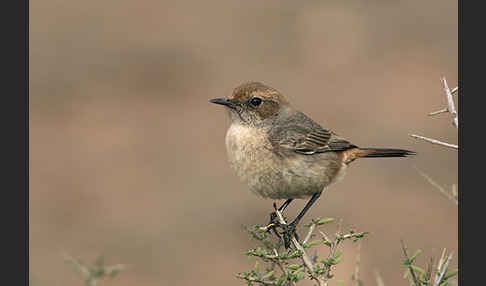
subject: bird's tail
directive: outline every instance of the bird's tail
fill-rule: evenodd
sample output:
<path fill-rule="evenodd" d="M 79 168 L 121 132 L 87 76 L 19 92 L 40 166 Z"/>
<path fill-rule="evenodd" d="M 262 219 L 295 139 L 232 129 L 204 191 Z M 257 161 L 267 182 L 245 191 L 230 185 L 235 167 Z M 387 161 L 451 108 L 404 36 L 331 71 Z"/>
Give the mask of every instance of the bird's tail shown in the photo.
<path fill-rule="evenodd" d="M 373 158 L 382 157 L 406 157 L 412 155 L 416 155 L 416 152 L 407 150 L 400 149 L 386 148 L 359 148 L 357 153 L 357 157 Z"/>

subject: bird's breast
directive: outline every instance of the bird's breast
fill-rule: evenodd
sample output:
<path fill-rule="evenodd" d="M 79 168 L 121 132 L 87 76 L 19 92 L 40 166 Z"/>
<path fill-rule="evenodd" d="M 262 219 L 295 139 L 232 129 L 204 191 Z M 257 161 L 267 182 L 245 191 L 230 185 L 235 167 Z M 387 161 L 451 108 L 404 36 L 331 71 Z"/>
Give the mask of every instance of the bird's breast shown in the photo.
<path fill-rule="evenodd" d="M 247 182 L 253 178 L 258 177 L 267 172 L 275 163 L 276 157 L 271 150 L 270 142 L 267 139 L 265 130 L 253 127 L 246 126 L 238 124 L 232 124 L 228 130 L 226 136 L 226 146 L 230 165 L 240 178 Z"/>
<path fill-rule="evenodd" d="M 229 163 L 231 167 L 241 180 L 248 184 L 250 190 L 255 193 L 261 196 L 274 199 L 305 198 L 321 190 L 324 185 L 323 179 L 325 174 L 321 168 L 316 169 L 312 166 L 308 162 L 284 156 L 280 156 L 273 152 L 273 148 L 267 136 L 267 131 L 263 128 L 258 128 L 236 124 L 232 124 L 228 130 L 226 136 L 226 145 Z"/>

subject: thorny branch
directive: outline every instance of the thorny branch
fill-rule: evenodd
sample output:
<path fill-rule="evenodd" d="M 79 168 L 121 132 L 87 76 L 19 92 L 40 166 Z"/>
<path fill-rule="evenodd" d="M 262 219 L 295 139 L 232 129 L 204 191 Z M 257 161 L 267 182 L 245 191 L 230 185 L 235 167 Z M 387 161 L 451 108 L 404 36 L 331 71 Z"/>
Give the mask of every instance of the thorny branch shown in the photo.
<path fill-rule="evenodd" d="M 416 274 L 413 268 L 411 267 L 409 267 L 409 270 L 412 276 L 413 282 L 414 280 L 415 285 L 419 286 L 422 284 L 420 284 Z M 407 249 L 403 241 L 401 239 L 402 249 L 407 260 L 410 260 L 410 257 L 408 256 Z"/>
<path fill-rule="evenodd" d="M 457 129 L 458 127 L 458 118 L 457 111 L 456 111 L 453 98 L 452 93 L 447 84 L 445 77 L 444 76 L 441 80 L 443 84 L 443 87 L 447 101 L 448 106 L 447 107 L 448 111 L 451 115 L 453 120 L 453 124 Z"/>
<path fill-rule="evenodd" d="M 441 80 L 443 86 L 444 94 L 446 98 L 447 103 L 447 107 L 437 111 L 429 113 L 429 116 L 431 116 L 447 112 L 451 114 L 452 118 L 452 122 L 454 127 L 458 128 L 459 124 L 458 119 L 458 115 L 454 103 L 453 94 L 456 93 L 458 94 L 458 86 L 451 90 L 449 88 L 445 77 L 442 77 Z M 452 194 L 446 191 L 436 183 L 427 175 L 416 168 L 418 172 L 443 194 L 457 205 L 458 205 L 458 201 L 456 189 L 453 186 Z M 413 134 L 409 134 L 411 137 L 429 142 L 429 143 L 438 145 L 456 150 L 458 150 L 458 145 L 448 143 L 444 142 L 434 139 L 423 136 Z"/>
<path fill-rule="evenodd" d="M 439 286 L 451 260 L 453 255 L 453 253 L 450 253 L 446 259 L 444 262 L 444 260 L 445 248 L 443 252 L 443 253 L 438 265 L 438 270 L 436 274 L 436 279 L 434 282 L 433 286 Z"/>
<path fill-rule="evenodd" d="M 435 272 L 435 278 L 436 279 L 432 280 L 433 258 L 431 258 L 426 270 L 425 270 L 413 264 L 422 251 L 418 250 L 413 254 L 410 257 L 407 252 L 407 249 L 402 239 L 401 241 L 402 247 L 406 260 L 402 263 L 406 268 L 405 277 L 410 275 L 412 279 L 409 276 L 410 286 L 440 286 L 453 285 L 451 279 L 458 274 L 458 269 L 448 271 L 449 264 L 452 258 L 453 254 L 451 253 L 446 256 L 446 249 L 444 249 L 437 265 Z"/>
<path fill-rule="evenodd" d="M 443 77 L 441 79 L 447 103 L 447 107 L 437 111 L 429 113 L 428 115 L 431 116 L 447 112 L 451 114 L 452 118 L 453 126 L 457 128 L 459 127 L 458 119 L 458 115 L 454 105 L 453 94 L 458 92 L 458 87 L 456 87 L 452 90 L 449 89 L 446 79 Z M 408 135 L 414 138 L 420 139 L 433 144 L 439 145 L 457 150 L 458 150 L 458 145 L 448 143 L 444 142 L 434 139 L 423 136 L 412 134 Z"/>
<path fill-rule="evenodd" d="M 254 270 L 248 270 L 237 274 L 237 278 L 243 279 L 247 281 L 248 285 L 258 284 L 263 285 L 295 285 L 308 274 L 308 279 L 316 281 L 318 286 L 327 286 L 329 282 L 334 276 L 332 272 L 334 268 L 341 260 L 340 256 L 343 252 L 338 249 L 338 245 L 346 240 L 358 241 L 365 236 L 369 232 L 357 232 L 353 229 L 349 229 L 349 233 L 341 233 L 342 219 L 339 223 L 338 230 L 335 234 L 334 239 L 330 240 L 325 233 L 318 229 L 319 226 L 332 222 L 334 218 L 313 218 L 311 223 L 307 224 L 308 230 L 304 240 L 300 244 L 296 237 L 292 237 L 291 241 L 295 249 L 294 251 L 281 253 L 279 251 L 283 244 L 282 239 L 275 227 L 286 224 L 286 221 L 281 212 L 275 207 L 274 217 L 275 221 L 266 226 L 256 226 L 253 228 L 247 228 L 252 237 L 262 242 L 263 247 L 257 247 L 248 251 L 245 255 L 258 257 L 266 263 L 272 263 L 262 272 L 257 260 Z M 329 254 L 326 258 L 320 259 L 316 251 L 312 256 L 308 254 L 310 247 L 323 244 L 329 247 Z M 269 235 L 273 230 L 278 239 L 276 244 L 270 240 Z M 322 237 L 312 240 L 316 231 L 320 232 Z M 299 263 L 293 265 L 290 261 L 294 259 L 298 259 Z M 279 269 L 283 274 L 278 274 Z M 354 275 L 359 277 L 359 273 Z"/>
<path fill-rule="evenodd" d="M 322 279 L 322 278 L 318 276 L 316 277 L 314 274 L 314 266 L 311 259 L 309 257 L 302 246 L 293 235 L 292 240 L 291 240 L 295 247 L 302 252 L 302 258 L 305 265 L 307 269 L 313 280 L 316 280 L 319 286 L 327 286 L 327 282 Z M 275 211 L 281 224 L 286 224 L 286 222 L 283 217 L 280 211 L 276 210 Z M 310 238 L 310 234 L 309 233 L 306 237 L 309 236 Z M 309 232 L 312 230 L 314 229 L 310 229 Z"/>
<path fill-rule="evenodd" d="M 426 141 L 430 143 L 439 145 L 443 146 L 457 150 L 458 150 L 458 145 L 454 145 L 454 144 L 447 143 L 434 139 L 418 135 L 412 134 L 408 134 L 412 137 Z"/>
<path fill-rule="evenodd" d="M 437 115 L 439 114 L 448 112 L 448 108 L 447 107 L 442 109 L 441 109 L 437 111 L 429 113 L 428 115 L 431 116 Z M 458 87 L 456 86 L 455 88 L 451 90 L 451 94 L 454 95 L 458 91 Z"/>

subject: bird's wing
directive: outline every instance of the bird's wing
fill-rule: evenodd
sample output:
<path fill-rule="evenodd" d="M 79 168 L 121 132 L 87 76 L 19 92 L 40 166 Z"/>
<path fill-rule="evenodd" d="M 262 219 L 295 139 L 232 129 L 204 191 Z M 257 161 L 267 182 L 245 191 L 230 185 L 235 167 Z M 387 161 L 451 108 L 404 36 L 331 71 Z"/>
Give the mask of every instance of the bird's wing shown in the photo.
<path fill-rule="evenodd" d="M 293 151 L 297 153 L 309 155 L 332 151 L 342 151 L 358 147 L 339 136 L 330 130 L 325 129 L 301 112 L 295 114 L 279 121 L 278 124 L 274 124 L 269 133 L 269 138 L 273 146 L 279 149 L 285 149 Z"/>

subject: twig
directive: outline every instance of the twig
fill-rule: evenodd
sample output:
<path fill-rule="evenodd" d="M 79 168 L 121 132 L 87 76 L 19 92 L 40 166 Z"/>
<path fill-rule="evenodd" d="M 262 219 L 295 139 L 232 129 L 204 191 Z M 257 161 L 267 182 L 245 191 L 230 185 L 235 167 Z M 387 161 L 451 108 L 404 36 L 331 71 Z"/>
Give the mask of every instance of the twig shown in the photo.
<path fill-rule="evenodd" d="M 437 272 L 436 280 L 434 282 L 433 286 L 438 286 L 440 283 L 448 267 L 450 261 L 451 261 L 453 254 L 454 253 L 450 253 L 445 261 L 442 265 L 442 267 L 439 263 L 440 270 L 441 271 Z M 442 262 L 442 259 L 441 260 Z"/>
<path fill-rule="evenodd" d="M 448 112 L 448 108 L 444 108 L 437 111 L 433 112 L 432 112 L 427 115 L 432 116 L 439 114 Z M 452 96 L 453 94 L 454 96 L 458 89 L 458 86 L 455 87 L 455 88 L 451 90 L 451 91 Z"/>
<path fill-rule="evenodd" d="M 307 243 L 307 242 L 311 237 L 314 230 L 316 226 L 316 224 L 314 223 L 312 223 L 308 232 L 303 242 L 303 244 Z"/>
<path fill-rule="evenodd" d="M 275 263 L 279 268 L 286 277 L 288 275 L 286 270 L 285 269 L 282 265 L 280 261 L 281 261 L 281 257 L 280 259 L 278 252 L 275 248 L 273 250 L 275 254 L 275 257 L 277 257 L 273 260 Z"/>
<path fill-rule="evenodd" d="M 455 88 L 451 90 L 451 94 L 454 95 L 458 90 L 458 86 L 455 87 Z"/>
<path fill-rule="evenodd" d="M 375 270 L 374 272 L 375 274 L 377 286 L 385 286 L 385 284 L 378 270 Z"/>
<path fill-rule="evenodd" d="M 412 267 L 408 266 L 408 268 L 412 276 L 412 278 L 416 286 L 421 286 L 421 285 L 415 273 L 415 272 Z M 404 254 L 408 261 L 410 259 L 407 253 L 407 249 L 402 239 L 401 238 L 402 249 L 404 253 Z"/>
<path fill-rule="evenodd" d="M 441 255 L 440 259 L 439 259 L 436 271 L 436 275 L 437 277 L 440 273 L 442 264 L 443 264 L 445 256 L 446 250 L 446 248 L 444 248 Z"/>
<path fill-rule="evenodd" d="M 443 109 L 433 112 L 429 113 L 428 116 L 433 116 L 439 114 L 448 112 L 448 109 L 447 108 L 443 108 Z"/>
<path fill-rule="evenodd" d="M 445 94 L 447 101 L 448 107 L 447 107 L 450 114 L 451 114 L 453 120 L 453 124 L 457 129 L 458 127 L 458 119 L 457 112 L 455 108 L 453 97 L 451 91 L 448 86 L 446 80 L 444 76 L 441 80 L 443 84 L 443 89 L 444 87 Z"/>
<path fill-rule="evenodd" d="M 347 239 L 350 239 L 354 237 L 362 237 L 369 232 L 352 233 L 344 235 L 341 234 L 341 230 L 343 221 L 342 218 L 339 222 L 337 234 L 336 232 L 335 236 L 336 238 L 332 243 L 322 231 L 318 231 L 322 234 L 323 239 L 327 242 L 325 243 L 330 243 L 330 251 L 328 257 L 329 260 L 333 258 L 337 249 L 338 245 L 343 241 Z M 331 270 L 332 266 L 330 265 L 329 265 L 325 273 L 324 277 L 329 277 Z M 358 255 L 357 261 L 358 265 L 357 264 L 358 277 L 359 275 L 359 257 Z M 359 284 L 359 277 L 358 279 L 358 286 Z"/>
<path fill-rule="evenodd" d="M 409 134 L 409 136 L 426 141 L 433 144 L 439 145 L 457 150 L 458 150 L 458 145 L 447 143 L 434 139 L 418 135 L 413 134 Z"/>
<path fill-rule="evenodd" d="M 360 286 L 360 255 L 361 245 L 361 241 L 359 241 L 358 244 L 357 250 L 356 263 L 355 268 L 354 277 L 356 281 L 356 285 L 359 286 Z"/>
<path fill-rule="evenodd" d="M 427 269 L 425 277 L 426 281 L 430 281 L 432 274 L 432 272 L 433 264 L 434 260 L 432 256 L 428 265 L 427 264 Z"/>
<path fill-rule="evenodd" d="M 240 274 L 236 275 L 237 278 L 244 279 L 248 281 L 260 283 L 263 283 L 265 285 L 277 285 L 276 282 L 267 280 L 262 280 L 258 278 L 248 277 L 247 277 L 243 275 Z"/>
<path fill-rule="evenodd" d="M 312 279 L 316 280 L 319 286 L 327 286 L 327 282 L 323 281 L 321 277 L 317 276 L 317 278 L 314 274 L 314 267 L 311 260 L 307 254 L 306 254 L 305 250 L 302 246 L 293 235 L 291 240 L 295 247 L 302 252 L 302 258 L 305 265 L 308 270 L 310 275 L 311 275 Z M 283 217 L 279 210 L 275 210 L 276 213 L 278 217 L 281 224 L 286 224 L 286 222 Z"/>
<path fill-rule="evenodd" d="M 348 234 L 341 236 L 343 240 L 346 239 L 352 238 L 355 237 L 362 237 L 362 236 L 367 234 L 370 232 L 362 232 L 358 233 Z"/>
<path fill-rule="evenodd" d="M 426 174 L 420 170 L 415 166 L 414 167 L 420 175 L 426 179 L 429 183 L 435 187 L 444 195 L 450 200 L 454 202 L 457 206 L 458 204 L 458 200 L 454 196 L 450 194 L 445 190 L 437 183 L 431 178 Z"/>

